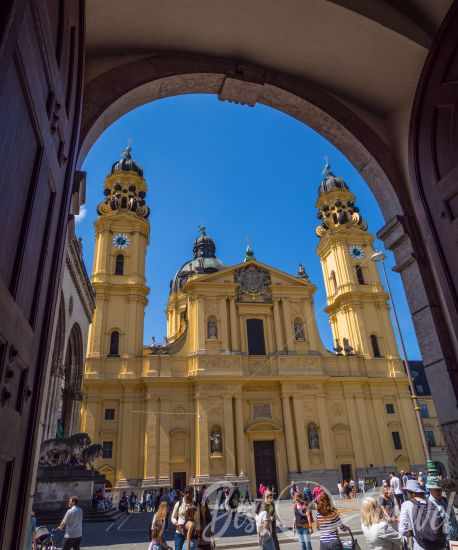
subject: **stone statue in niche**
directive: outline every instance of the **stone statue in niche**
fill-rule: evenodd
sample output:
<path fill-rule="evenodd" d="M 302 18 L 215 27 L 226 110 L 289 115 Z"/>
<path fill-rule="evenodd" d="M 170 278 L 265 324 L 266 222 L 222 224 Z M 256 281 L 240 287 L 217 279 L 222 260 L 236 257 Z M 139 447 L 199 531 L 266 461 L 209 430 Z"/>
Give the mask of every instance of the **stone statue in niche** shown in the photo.
<path fill-rule="evenodd" d="M 211 454 L 222 454 L 223 449 L 222 442 L 222 437 L 221 430 L 218 428 L 213 428 L 213 429 L 210 435 L 210 450 Z"/>
<path fill-rule="evenodd" d="M 297 318 L 294 322 L 294 328 L 295 340 L 298 341 L 304 341 L 305 339 L 305 335 L 304 326 L 301 320 Z"/>
<path fill-rule="evenodd" d="M 319 449 L 320 447 L 319 435 L 318 428 L 315 423 L 311 423 L 308 427 L 308 436 L 309 448 L 312 449 Z"/>
<path fill-rule="evenodd" d="M 207 335 L 208 339 L 216 339 L 218 331 L 217 330 L 217 321 L 215 318 L 211 317 L 208 321 L 207 326 Z"/>

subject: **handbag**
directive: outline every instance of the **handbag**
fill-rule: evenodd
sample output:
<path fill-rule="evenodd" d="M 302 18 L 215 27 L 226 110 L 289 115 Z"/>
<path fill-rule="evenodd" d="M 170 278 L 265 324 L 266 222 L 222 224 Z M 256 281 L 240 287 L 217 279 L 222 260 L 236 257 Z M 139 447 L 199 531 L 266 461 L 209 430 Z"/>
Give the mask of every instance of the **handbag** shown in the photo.
<path fill-rule="evenodd" d="M 345 539 L 345 537 L 342 541 L 341 535 L 337 532 L 337 537 L 341 545 L 343 550 L 361 550 L 361 548 L 356 538 L 353 534 L 350 528 L 347 527 L 347 529 L 346 533 L 348 534 L 349 538 Z"/>

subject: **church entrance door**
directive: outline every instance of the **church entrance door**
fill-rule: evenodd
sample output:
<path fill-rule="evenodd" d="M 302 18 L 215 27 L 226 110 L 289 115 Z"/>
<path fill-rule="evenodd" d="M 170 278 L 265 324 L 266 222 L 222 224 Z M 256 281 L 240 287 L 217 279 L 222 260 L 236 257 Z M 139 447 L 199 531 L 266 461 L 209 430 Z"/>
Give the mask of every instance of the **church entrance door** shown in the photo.
<path fill-rule="evenodd" d="M 173 472 L 173 487 L 175 490 L 182 491 L 185 489 L 186 485 L 186 472 Z"/>
<path fill-rule="evenodd" d="M 341 464 L 341 468 L 342 480 L 347 481 L 349 481 L 353 479 L 352 466 L 351 464 Z"/>
<path fill-rule="evenodd" d="M 277 472 L 275 456 L 275 448 L 274 441 L 254 441 L 254 456 L 256 480 L 256 488 L 258 489 L 260 483 L 269 487 L 274 486 L 278 491 L 277 478 Z"/>

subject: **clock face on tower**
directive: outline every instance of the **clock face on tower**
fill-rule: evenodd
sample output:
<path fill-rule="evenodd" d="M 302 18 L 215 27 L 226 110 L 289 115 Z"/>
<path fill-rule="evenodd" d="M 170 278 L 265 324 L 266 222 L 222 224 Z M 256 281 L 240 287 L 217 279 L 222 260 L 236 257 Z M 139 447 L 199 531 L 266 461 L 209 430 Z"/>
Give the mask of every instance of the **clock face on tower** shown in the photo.
<path fill-rule="evenodd" d="M 112 240 L 112 243 L 114 247 L 120 249 L 124 249 L 128 247 L 130 243 L 130 241 L 126 233 L 119 233 L 115 234 Z"/>
<path fill-rule="evenodd" d="M 350 245 L 349 248 L 349 252 L 352 258 L 356 259 L 360 259 L 365 257 L 365 253 L 362 247 L 357 245 Z"/>

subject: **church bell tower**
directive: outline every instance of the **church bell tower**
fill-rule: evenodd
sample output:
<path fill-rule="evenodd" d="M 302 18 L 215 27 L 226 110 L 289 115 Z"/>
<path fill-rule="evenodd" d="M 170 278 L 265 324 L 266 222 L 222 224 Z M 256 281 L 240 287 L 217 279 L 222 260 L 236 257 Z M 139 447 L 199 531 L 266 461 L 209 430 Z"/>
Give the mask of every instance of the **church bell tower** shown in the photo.
<path fill-rule="evenodd" d="M 355 202 L 355 197 L 344 180 L 334 175 L 328 163 L 326 163 L 316 205 L 321 223 L 316 229 L 316 233 L 320 240 L 317 251 L 321 261 L 327 296 L 327 308 L 334 339 L 335 351 L 339 354 L 351 355 L 355 354 L 371 357 L 399 358 L 389 313 L 388 296 L 381 284 L 376 264 L 370 258 L 374 252 L 373 245 L 374 238 L 367 230 L 367 224 L 363 219 Z"/>
<path fill-rule="evenodd" d="M 130 146 L 125 149 L 120 160 L 114 163 L 110 172 L 105 180 L 104 189 L 105 199 L 97 206 L 98 217 L 95 223 L 95 231 L 96 235 L 92 282 L 96 292 L 96 309 L 89 337 L 88 356 L 94 359 L 104 357 L 137 357 L 142 356 L 144 315 L 149 290 L 145 281 L 145 259 L 149 236 L 149 210 L 145 201 L 147 186 L 142 170 L 132 158 Z"/>

